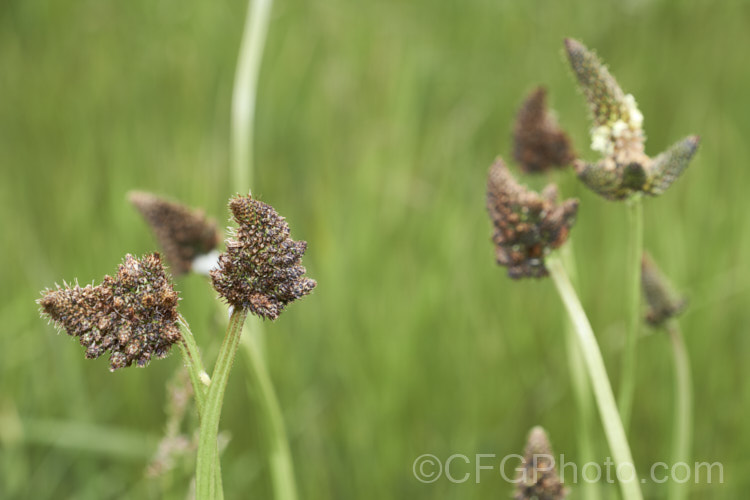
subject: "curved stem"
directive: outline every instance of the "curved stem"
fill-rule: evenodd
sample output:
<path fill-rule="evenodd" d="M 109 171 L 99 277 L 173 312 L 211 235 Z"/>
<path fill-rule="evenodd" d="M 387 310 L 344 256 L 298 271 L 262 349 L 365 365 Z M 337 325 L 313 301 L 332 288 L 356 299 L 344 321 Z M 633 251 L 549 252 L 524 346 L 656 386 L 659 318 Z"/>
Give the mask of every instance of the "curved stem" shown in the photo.
<path fill-rule="evenodd" d="M 583 364 L 582 353 L 577 341 L 575 326 L 569 318 L 565 323 L 565 341 L 573 393 L 578 416 L 576 430 L 579 459 L 581 463 L 590 463 L 595 461 L 595 455 L 592 437 L 593 421 L 593 411 L 591 397 L 591 387 Z M 575 289 L 577 278 L 577 269 L 572 248 L 573 242 L 570 238 L 566 245 L 559 250 L 564 266 L 568 271 L 571 283 Z M 599 500 L 601 496 L 601 488 L 597 481 L 584 480 L 581 490 L 582 498 L 586 500 Z"/>
<path fill-rule="evenodd" d="M 637 343 L 639 329 L 641 322 L 640 307 L 641 281 L 641 270 L 640 266 L 643 250 L 643 210 L 641 196 L 636 196 L 627 202 L 628 206 L 629 234 L 627 273 L 627 290 L 628 318 L 626 339 L 623 357 L 620 383 L 619 402 L 620 415 L 626 432 L 629 426 L 635 389 Z"/>
<path fill-rule="evenodd" d="M 231 128 L 232 162 L 232 187 L 242 192 L 250 192 L 253 174 L 253 142 L 254 120 L 259 70 L 269 22 L 272 0 L 250 0 L 248 7 L 236 70 L 232 101 L 232 124 Z"/>
<path fill-rule="evenodd" d="M 547 259 L 547 267 L 573 323 L 598 408 L 605 433 L 616 467 L 620 487 L 625 500 L 642 500 L 643 498 L 629 446 L 600 351 L 591 326 L 573 287 L 558 257 L 552 256 Z"/>
<path fill-rule="evenodd" d="M 195 399 L 199 417 L 202 421 L 204 408 L 210 380 L 206 372 L 202 362 L 197 344 L 188 324 L 184 317 L 180 315 L 178 320 L 182 333 L 182 339 L 180 346 L 184 361 L 189 374 L 195 395 Z M 221 471 L 219 460 L 219 451 L 217 446 L 215 454 L 215 458 L 216 464 L 214 470 L 214 479 L 217 491 L 222 494 L 218 497 L 223 499 L 223 493 Z"/>
<path fill-rule="evenodd" d="M 682 334 L 676 320 L 672 319 L 667 323 L 667 330 L 672 346 L 674 359 L 675 393 L 674 423 L 672 441 L 672 466 L 680 462 L 689 463 L 692 443 L 692 415 L 693 409 L 691 372 L 689 359 Z M 668 487 L 668 500 L 684 500 L 688 493 L 688 482 L 682 483 L 672 480 Z"/>
<path fill-rule="evenodd" d="M 229 375 L 240 340 L 243 326 L 248 312 L 244 309 L 234 309 L 215 365 L 211 383 L 206 398 L 203 415 L 201 421 L 196 470 L 196 499 L 201 500 L 213 499 L 222 494 L 216 491 L 216 483 L 212 480 L 219 462 L 216 453 L 218 430 L 224 394 L 227 384 Z"/>
<path fill-rule="evenodd" d="M 250 383 L 257 400 L 268 438 L 269 463 L 274 491 L 274 497 L 278 500 L 297 500 L 297 494 L 293 465 L 282 413 L 267 367 L 262 350 L 261 336 L 263 332 L 259 330 L 257 322 L 252 329 L 248 328 L 243 337 L 242 347 L 246 357 L 251 377 Z"/>
<path fill-rule="evenodd" d="M 202 415 L 205 404 L 205 398 L 208 387 L 202 380 L 209 380 L 201 359 L 199 350 L 197 344 L 186 320 L 180 315 L 178 322 L 182 332 L 182 340 L 180 343 L 180 347 L 183 357 L 194 391 L 197 409 L 200 417 Z"/>

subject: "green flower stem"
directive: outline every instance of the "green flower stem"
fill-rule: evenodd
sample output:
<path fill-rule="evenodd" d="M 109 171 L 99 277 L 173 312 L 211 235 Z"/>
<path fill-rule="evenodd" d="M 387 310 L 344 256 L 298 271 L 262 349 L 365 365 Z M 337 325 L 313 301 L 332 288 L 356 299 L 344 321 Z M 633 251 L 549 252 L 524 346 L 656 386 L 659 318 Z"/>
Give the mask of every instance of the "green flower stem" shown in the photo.
<path fill-rule="evenodd" d="M 193 386 L 199 417 L 202 421 L 208 387 L 204 380 L 210 383 L 210 379 L 207 374 L 201 359 L 199 350 L 193 334 L 187 322 L 181 314 L 178 320 L 182 333 L 182 342 L 180 342 L 180 349 Z M 219 499 L 223 498 L 223 492 L 221 472 L 219 458 L 219 451 L 217 445 L 215 455 L 214 482 L 215 480 L 216 488 L 220 493 Z"/>
<path fill-rule="evenodd" d="M 205 403 L 205 399 L 208 387 L 201 379 L 209 380 L 201 359 L 198 347 L 194 337 L 186 320 L 180 315 L 178 322 L 182 332 L 182 342 L 180 342 L 180 347 L 189 376 L 194 390 L 196 403 L 199 415 L 202 416 Z"/>
<path fill-rule="evenodd" d="M 624 500 L 642 500 L 643 498 L 629 446 L 601 354 L 593 331 L 576 293 L 558 257 L 552 256 L 547 259 L 547 266 L 557 289 L 575 327 L 580 348 L 599 411 L 606 437 L 617 469 L 621 477 L 619 482 Z"/>
<path fill-rule="evenodd" d="M 249 370 L 248 388 L 256 398 L 265 427 L 268 441 L 269 466 L 271 471 L 274 496 L 277 500 L 297 500 L 297 494 L 293 464 L 281 410 L 266 364 L 262 348 L 262 332 L 260 322 L 254 321 L 251 325 L 247 325 L 242 344 Z"/>
<path fill-rule="evenodd" d="M 676 387 L 672 444 L 672 465 L 680 462 L 689 463 L 691 453 L 692 439 L 693 415 L 692 385 L 690 364 L 682 333 L 676 320 L 672 319 L 667 322 L 667 331 L 673 348 L 675 383 Z M 668 500 L 683 500 L 688 497 L 689 487 L 687 482 L 682 483 L 672 480 L 668 486 Z"/>
<path fill-rule="evenodd" d="M 591 389 L 583 363 L 582 353 L 577 340 L 575 326 L 569 318 L 565 325 L 565 341 L 574 398 L 578 415 L 576 433 L 579 457 L 580 463 L 590 463 L 595 461 L 595 456 L 592 437 L 593 423 L 593 410 L 591 396 Z M 568 271 L 571 283 L 574 288 L 577 280 L 577 270 L 572 249 L 573 242 L 570 238 L 566 245 L 561 248 L 560 253 L 564 266 Z M 582 499 L 587 500 L 601 500 L 601 489 L 597 481 L 584 481 L 581 489 Z"/>
<path fill-rule="evenodd" d="M 219 466 L 216 451 L 219 424 L 224 394 L 235 355 L 240 342 L 243 325 L 247 316 L 247 311 L 243 309 L 234 309 L 230 318 L 226 333 L 215 366 L 210 386 L 207 394 L 201 421 L 196 470 L 196 499 L 201 500 L 212 500 L 223 494 L 217 491 L 217 485 L 213 478 Z"/>
<path fill-rule="evenodd" d="M 231 143 L 232 147 L 232 184 L 235 190 L 249 193 L 253 175 L 253 142 L 254 120 L 259 71 L 271 12 L 272 0 L 250 0 L 249 2 L 235 75 L 232 103 Z"/>
<path fill-rule="evenodd" d="M 641 261 L 643 250 L 643 209 L 640 194 L 628 201 L 629 237 L 627 272 L 628 283 L 627 288 L 628 319 L 625 346 L 622 363 L 619 398 L 620 416 L 627 433 L 629 425 L 635 388 L 637 343 L 639 328 L 642 320 L 640 309 L 641 283 Z"/>

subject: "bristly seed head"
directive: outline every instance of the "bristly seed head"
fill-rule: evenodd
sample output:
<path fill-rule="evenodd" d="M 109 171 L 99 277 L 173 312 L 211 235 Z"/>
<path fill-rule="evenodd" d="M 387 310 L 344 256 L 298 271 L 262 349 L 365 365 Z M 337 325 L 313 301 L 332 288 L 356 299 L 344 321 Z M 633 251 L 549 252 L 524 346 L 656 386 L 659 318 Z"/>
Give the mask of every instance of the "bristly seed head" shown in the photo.
<path fill-rule="evenodd" d="M 673 183 L 686 167 L 697 149 L 698 141 L 697 136 L 688 137 L 652 160 L 645 152 L 645 138 L 642 127 L 643 117 L 633 96 L 623 92 L 616 81 L 594 53 L 576 40 L 566 38 L 565 45 L 569 61 L 591 110 L 594 125 L 591 131 L 591 148 L 602 155 L 602 159 L 594 164 L 579 160 L 574 164 L 578 177 L 591 189 L 609 200 L 623 200 L 639 193 L 655 196 L 661 194 Z"/>
<path fill-rule="evenodd" d="M 668 320 L 675 317 L 683 312 L 687 304 L 687 300 L 674 291 L 672 286 L 658 268 L 650 256 L 645 252 L 642 258 L 641 276 L 641 280 L 644 297 L 647 308 L 646 321 L 651 325 L 657 327 L 661 326 Z"/>
<path fill-rule="evenodd" d="M 288 224 L 271 206 L 256 200 L 249 196 L 236 196 L 230 200 L 229 207 L 238 226 L 233 239 L 227 240 L 227 251 L 219 256 L 219 268 L 210 272 L 214 288 L 233 307 L 247 309 L 254 314 L 265 318 L 276 319 L 289 303 L 310 293 L 316 285 L 315 281 L 304 276 L 306 270 L 301 264 L 301 258 L 306 250 L 307 242 L 291 240 Z"/>
<path fill-rule="evenodd" d="M 144 367 L 152 357 L 161 358 L 166 356 L 171 346 L 182 337 L 177 323 L 178 317 L 177 308 L 178 295 L 163 267 L 158 252 L 139 260 L 130 255 L 126 256 L 115 277 L 106 276 L 100 285 L 74 286 L 47 290 L 37 302 L 40 306 L 42 314 L 48 316 L 60 328 L 65 329 L 68 334 L 79 338 L 80 343 L 86 348 L 86 358 L 97 358 L 109 349 L 111 371 L 134 364 Z"/>
<path fill-rule="evenodd" d="M 633 96 L 624 94 L 617 82 L 597 56 L 576 40 L 568 38 L 564 42 L 569 61 L 589 105 L 595 127 L 605 126 L 612 128 L 619 122 L 635 131 L 639 131 L 642 125 L 643 117 L 636 105 Z"/>
<path fill-rule="evenodd" d="M 522 463 L 518 470 L 516 491 L 513 500 L 562 500 L 568 495 L 556 471 L 555 460 L 546 432 L 542 427 L 537 426 L 533 428 L 529 434 Z"/>
<path fill-rule="evenodd" d="M 149 193 L 134 191 L 129 194 L 129 199 L 151 227 L 175 275 L 181 275 L 190 271 L 194 260 L 199 257 L 210 253 L 218 244 L 220 237 L 215 221 L 207 218 L 202 211 L 192 210 L 186 206 Z"/>
<path fill-rule="evenodd" d="M 578 201 L 573 199 L 565 200 L 560 204 L 556 204 L 557 188 L 552 183 L 546 187 L 541 195 L 518 184 L 499 157 L 489 170 L 487 193 L 487 209 L 494 226 L 493 241 L 496 248 L 496 259 L 498 264 L 508 267 L 508 275 L 514 279 L 525 277 L 542 277 L 548 274 L 544 261 L 545 257 L 551 250 L 559 247 L 565 242 L 574 223 L 578 207 Z"/>
<path fill-rule="evenodd" d="M 546 91 L 545 87 L 538 87 L 527 96 L 517 113 L 513 136 L 514 148 L 514 157 L 524 172 L 529 173 L 543 173 L 554 167 L 560 168 L 571 165 L 576 156 L 568 136 L 560 127 L 552 114 L 547 107 Z"/>

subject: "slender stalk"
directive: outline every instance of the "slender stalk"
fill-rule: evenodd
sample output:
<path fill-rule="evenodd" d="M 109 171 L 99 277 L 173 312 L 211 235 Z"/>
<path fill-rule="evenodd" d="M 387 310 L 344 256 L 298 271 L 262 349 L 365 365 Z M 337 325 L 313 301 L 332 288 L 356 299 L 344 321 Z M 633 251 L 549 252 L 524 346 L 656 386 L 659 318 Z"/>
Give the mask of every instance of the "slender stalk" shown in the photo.
<path fill-rule="evenodd" d="M 250 0 L 248 6 L 235 77 L 232 102 L 232 125 L 231 129 L 232 139 L 232 186 L 241 192 L 250 192 L 253 174 L 253 143 L 254 119 L 259 71 L 269 22 L 272 0 Z"/>
<path fill-rule="evenodd" d="M 680 462 L 689 463 L 692 444 L 693 411 L 691 370 L 688 355 L 680 328 L 676 320 L 672 319 L 667 322 L 667 331 L 672 345 L 674 360 L 675 390 L 675 401 L 672 443 L 672 465 Z M 685 500 L 689 492 L 688 482 L 682 483 L 672 480 L 668 486 L 668 500 Z"/>
<path fill-rule="evenodd" d="M 571 379 L 571 383 L 578 416 L 576 430 L 576 434 L 580 463 L 590 463 L 595 461 L 595 455 L 592 437 L 593 421 L 593 410 L 591 397 L 591 388 L 583 364 L 582 353 L 577 340 L 575 326 L 569 318 L 565 323 L 565 341 Z M 561 248 L 560 253 L 564 266 L 568 271 L 571 282 L 574 289 L 577 281 L 577 269 L 572 248 L 573 242 L 570 238 L 566 245 Z M 598 482 L 584 480 L 581 490 L 582 498 L 586 500 L 601 500 L 601 489 Z"/>
<path fill-rule="evenodd" d="M 196 404 L 198 410 L 199 416 L 202 416 L 205 399 L 208 387 L 202 380 L 209 380 L 201 359 L 199 350 L 197 344 L 186 320 L 180 315 L 178 322 L 182 332 L 182 340 L 180 343 L 180 347 L 186 367 L 194 389 Z"/>
<path fill-rule="evenodd" d="M 620 487 L 625 500 L 643 500 L 630 449 L 609 381 L 604 362 L 591 326 L 574 289 L 558 257 L 553 256 L 547 259 L 547 266 L 558 291 L 575 327 L 580 347 L 598 408 L 605 433 L 616 467 Z"/>
<path fill-rule="evenodd" d="M 182 340 L 180 343 L 180 347 L 187 370 L 193 386 L 199 417 L 202 420 L 208 388 L 210 381 L 202 362 L 197 344 L 188 324 L 184 317 L 181 314 L 178 320 L 182 333 Z M 215 458 L 216 464 L 214 470 L 214 479 L 217 491 L 221 494 L 217 498 L 223 498 L 223 492 L 221 472 L 219 457 L 220 457 L 219 450 L 217 445 L 215 453 Z"/>
<path fill-rule="evenodd" d="M 274 491 L 274 497 L 278 500 L 297 500 L 297 493 L 292 459 L 284 424 L 282 412 L 265 362 L 262 347 L 262 331 L 258 328 L 260 324 L 253 324 L 254 328 L 247 328 L 242 343 L 243 350 L 245 354 L 251 378 L 249 385 L 259 404 L 261 416 L 264 422 L 268 443 L 269 463 Z"/>
<path fill-rule="evenodd" d="M 641 321 L 640 305 L 641 285 L 641 261 L 643 250 L 643 210 L 641 197 L 638 195 L 628 201 L 629 237 L 627 272 L 627 290 L 628 318 L 626 339 L 623 357 L 620 383 L 619 402 L 620 415 L 626 432 L 629 426 L 635 389 L 637 342 L 638 334 Z"/>
<path fill-rule="evenodd" d="M 203 415 L 201 420 L 196 469 L 196 499 L 201 500 L 209 500 L 223 493 L 216 491 L 217 484 L 212 480 L 219 464 L 216 453 L 218 430 L 224 394 L 235 355 L 240 342 L 242 330 L 247 314 L 246 309 L 235 309 L 232 313 L 222 345 L 215 365 L 211 383 L 206 398 Z"/>

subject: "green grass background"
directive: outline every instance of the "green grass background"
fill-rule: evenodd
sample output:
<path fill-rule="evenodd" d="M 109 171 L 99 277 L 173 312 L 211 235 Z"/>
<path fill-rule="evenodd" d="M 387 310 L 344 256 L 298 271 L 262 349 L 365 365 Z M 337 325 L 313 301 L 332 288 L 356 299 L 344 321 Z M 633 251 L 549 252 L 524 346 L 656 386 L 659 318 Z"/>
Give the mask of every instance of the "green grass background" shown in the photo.
<path fill-rule="evenodd" d="M 576 460 L 575 413 L 564 352 L 563 311 L 550 280 L 513 282 L 494 263 L 484 199 L 486 170 L 497 154 L 509 157 L 511 120 L 522 96 L 536 84 L 549 86 L 551 103 L 582 154 L 589 159 L 586 110 L 562 55 L 562 37 L 572 36 L 597 49 L 625 89 L 635 95 L 644 114 L 650 154 L 693 132 L 703 137 L 700 151 L 685 174 L 662 198 L 645 200 L 645 245 L 692 304 L 681 320 L 694 369 L 696 402 L 695 459 L 724 463 L 725 484 L 697 484 L 691 498 L 737 499 L 750 490 L 750 362 L 750 221 L 750 64 L 750 3 L 738 1 L 578 1 L 426 0 L 326 1 L 276 0 L 258 91 L 255 194 L 287 216 L 295 238 L 309 240 L 305 264 L 319 288 L 267 327 L 269 363 L 285 413 L 301 496 L 306 499 L 507 498 L 512 488 L 496 472 L 483 471 L 480 482 L 420 484 L 412 475 L 412 461 L 420 454 L 520 453 L 528 430 L 538 423 L 548 428 L 556 451 Z M 86 362 L 77 343 L 41 321 L 34 301 L 41 290 L 64 280 L 88 283 L 113 272 L 125 253 L 142 254 L 156 249 L 151 233 L 124 199 L 129 189 L 151 190 L 203 208 L 222 223 L 227 220 L 229 111 L 234 68 L 246 5 L 243 1 L 148 0 L 5 0 L 0 6 L 0 247 L 0 498 L 185 498 L 190 462 L 158 481 L 142 476 L 165 424 L 166 382 L 182 363 L 177 353 L 146 368 L 108 373 L 106 359 Z M 564 195 L 581 198 L 580 215 L 573 234 L 582 298 L 598 336 L 615 388 L 625 326 L 625 208 L 587 192 L 569 171 L 555 175 Z M 640 340 L 637 392 L 631 446 L 643 474 L 652 462 L 667 460 L 672 406 L 671 356 L 667 337 L 657 332 Z M 239 357 L 229 384 L 221 426 L 232 435 L 223 460 L 227 498 L 269 498 L 271 491 L 262 435 Z M 223 332 L 214 294 L 203 277 L 191 276 L 178 281 L 182 310 L 211 362 Z M 648 484 L 646 498 L 663 498 L 664 486 Z M 597 426 L 601 461 L 608 454 Z M 472 469 L 457 462 L 456 477 Z"/>

